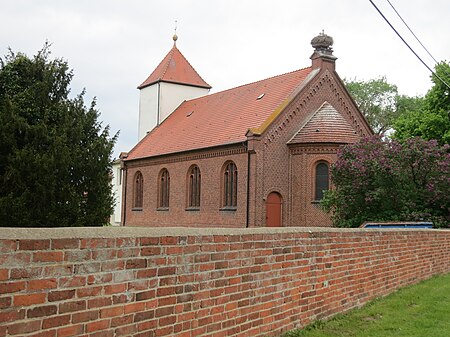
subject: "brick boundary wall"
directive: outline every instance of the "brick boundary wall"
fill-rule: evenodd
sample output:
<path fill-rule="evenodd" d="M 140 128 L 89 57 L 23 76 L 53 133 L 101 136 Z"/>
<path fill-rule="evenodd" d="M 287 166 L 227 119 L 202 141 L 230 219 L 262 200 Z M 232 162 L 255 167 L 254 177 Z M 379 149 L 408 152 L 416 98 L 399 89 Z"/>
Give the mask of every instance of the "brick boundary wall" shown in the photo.
<path fill-rule="evenodd" d="M 386 295 L 399 288 L 450 270 L 450 230 L 414 230 L 286 228 L 221 229 L 165 228 L 86 228 L 22 229 L 0 228 L 0 337 L 8 336 L 61 337 L 69 336 L 100 337 L 133 336 L 139 337 L 166 336 L 278 336 L 284 332 L 359 306 L 376 297 Z"/>

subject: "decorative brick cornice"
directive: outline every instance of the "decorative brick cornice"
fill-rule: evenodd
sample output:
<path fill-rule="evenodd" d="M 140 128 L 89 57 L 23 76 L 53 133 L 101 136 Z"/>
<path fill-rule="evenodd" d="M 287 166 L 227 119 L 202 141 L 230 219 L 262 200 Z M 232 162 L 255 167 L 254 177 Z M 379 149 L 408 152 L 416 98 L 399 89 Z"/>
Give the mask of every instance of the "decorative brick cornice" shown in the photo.
<path fill-rule="evenodd" d="M 195 160 L 199 160 L 208 158 L 228 156 L 232 155 L 246 153 L 248 148 L 243 144 L 235 145 L 232 147 L 216 149 L 206 149 L 185 153 L 170 154 L 162 156 L 150 158 L 144 158 L 126 162 L 126 166 L 130 168 L 137 167 L 153 166 L 158 165 L 172 163 Z"/>
<path fill-rule="evenodd" d="M 291 155 L 308 154 L 337 154 L 338 150 L 345 144 L 301 144 L 303 145 L 299 145 L 289 146 L 290 150 Z"/>

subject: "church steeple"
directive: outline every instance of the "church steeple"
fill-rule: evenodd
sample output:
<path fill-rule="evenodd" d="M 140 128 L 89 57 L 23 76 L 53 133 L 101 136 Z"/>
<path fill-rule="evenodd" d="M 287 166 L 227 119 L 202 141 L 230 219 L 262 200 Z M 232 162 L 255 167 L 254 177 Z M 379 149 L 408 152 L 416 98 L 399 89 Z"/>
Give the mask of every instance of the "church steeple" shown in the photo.
<path fill-rule="evenodd" d="M 169 52 L 157 67 L 151 74 L 142 84 L 137 87 L 141 89 L 158 81 L 188 85 L 204 88 L 211 89 L 211 86 L 205 81 L 201 77 L 191 65 L 179 50 L 176 45 L 176 41 L 179 39 L 176 33 L 173 37 L 174 44 L 172 48 Z"/>
<path fill-rule="evenodd" d="M 139 124 L 139 140 L 171 114 L 183 101 L 207 95 L 211 87 L 195 70 L 179 50 L 176 44 L 178 37 L 175 30 L 173 37 L 173 47 L 156 68 L 144 82 L 137 87 L 140 91 Z"/>

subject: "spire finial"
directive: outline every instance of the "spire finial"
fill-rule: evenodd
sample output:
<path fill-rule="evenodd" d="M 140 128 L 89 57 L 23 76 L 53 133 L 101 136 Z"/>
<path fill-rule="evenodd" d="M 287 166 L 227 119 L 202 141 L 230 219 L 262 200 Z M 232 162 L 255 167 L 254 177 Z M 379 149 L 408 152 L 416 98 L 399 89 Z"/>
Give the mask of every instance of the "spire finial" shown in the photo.
<path fill-rule="evenodd" d="M 173 37 L 174 45 L 176 45 L 176 41 L 178 40 L 178 37 L 176 33 L 177 31 L 177 20 L 175 20 L 175 26 L 174 33 Z"/>

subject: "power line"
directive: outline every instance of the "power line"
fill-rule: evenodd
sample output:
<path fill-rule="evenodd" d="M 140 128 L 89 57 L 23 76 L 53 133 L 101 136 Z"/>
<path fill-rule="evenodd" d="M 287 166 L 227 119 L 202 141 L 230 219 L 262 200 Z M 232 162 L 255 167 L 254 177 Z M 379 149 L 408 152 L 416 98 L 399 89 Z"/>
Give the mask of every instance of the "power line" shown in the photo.
<path fill-rule="evenodd" d="M 410 50 L 420 61 L 428 70 L 446 86 L 450 89 L 450 85 L 446 83 L 443 79 L 432 70 L 420 57 L 404 39 L 400 34 L 379 9 L 374 3 L 372 0 L 369 0 L 370 2 L 382 17 L 394 31 L 397 35 Z"/>
<path fill-rule="evenodd" d="M 399 13 L 389 0 L 386 0 L 394 11 L 411 33 L 414 37 L 424 49 L 428 54 L 434 61 L 436 64 L 439 63 L 428 50 L 422 43 L 412 30 Z"/>
<path fill-rule="evenodd" d="M 410 32 L 418 42 L 433 60 L 434 60 L 435 64 L 437 64 L 439 63 L 434 57 L 431 53 L 424 45 L 412 30 L 393 5 L 390 0 L 386 0 L 391 7 L 404 24 L 408 29 Z M 450 75 L 448 72 L 447 72 L 444 73 L 448 76 Z"/>

